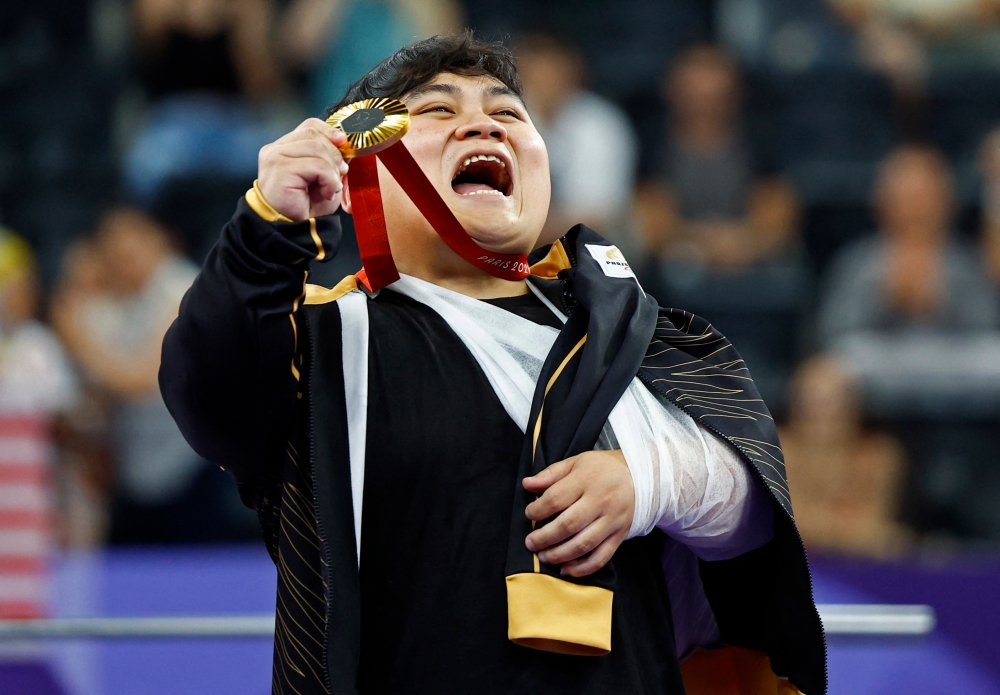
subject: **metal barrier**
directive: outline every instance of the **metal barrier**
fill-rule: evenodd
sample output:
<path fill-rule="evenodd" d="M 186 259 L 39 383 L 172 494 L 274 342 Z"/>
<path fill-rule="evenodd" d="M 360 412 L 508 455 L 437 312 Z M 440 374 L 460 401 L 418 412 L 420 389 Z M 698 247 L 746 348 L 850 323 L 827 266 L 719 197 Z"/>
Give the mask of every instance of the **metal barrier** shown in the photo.
<path fill-rule="evenodd" d="M 818 606 L 826 635 L 857 636 L 917 636 L 929 634 L 935 629 L 936 617 L 932 607 L 925 605 L 821 604 Z"/>
<path fill-rule="evenodd" d="M 245 616 L 59 618 L 23 620 L 0 620 L 0 640 L 44 639 L 141 638 L 261 638 L 273 636 L 275 621 L 273 615 L 249 615 Z M 827 636 L 916 636 L 929 634 L 935 627 L 935 616 L 932 607 L 924 605 L 820 604 L 818 608 Z"/>

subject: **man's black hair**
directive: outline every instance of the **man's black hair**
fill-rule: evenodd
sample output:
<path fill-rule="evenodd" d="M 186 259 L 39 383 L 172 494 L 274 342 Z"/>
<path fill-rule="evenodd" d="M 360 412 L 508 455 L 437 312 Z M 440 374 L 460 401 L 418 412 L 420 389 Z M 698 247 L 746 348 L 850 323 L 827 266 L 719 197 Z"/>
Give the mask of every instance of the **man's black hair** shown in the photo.
<path fill-rule="evenodd" d="M 439 35 L 408 45 L 382 61 L 349 87 L 344 97 L 325 112 L 324 118 L 343 106 L 363 99 L 380 97 L 399 98 L 432 81 L 438 74 L 445 73 L 473 77 L 482 76 L 495 78 L 520 98 L 524 93 L 517 71 L 514 56 L 503 43 L 480 40 L 470 29 L 460 34 Z"/>

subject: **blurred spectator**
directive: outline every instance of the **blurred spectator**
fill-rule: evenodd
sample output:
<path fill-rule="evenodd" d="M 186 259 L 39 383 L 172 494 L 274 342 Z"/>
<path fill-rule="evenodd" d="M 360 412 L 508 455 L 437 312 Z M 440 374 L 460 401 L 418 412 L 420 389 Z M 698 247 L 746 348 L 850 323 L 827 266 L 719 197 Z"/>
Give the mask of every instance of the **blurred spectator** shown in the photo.
<path fill-rule="evenodd" d="M 255 173 L 259 148 L 274 138 L 278 132 L 265 124 L 251 106 L 251 101 L 275 96 L 281 86 L 280 73 L 269 46 L 273 9 L 271 0 L 137 0 L 134 6 L 135 52 L 144 88 L 153 103 L 144 126 L 127 156 L 125 176 L 131 192 L 146 202 L 151 202 L 167 179 L 207 173 L 252 178 Z"/>
<path fill-rule="evenodd" d="M 950 72 L 990 69 L 1000 70 L 1000 6 L 992 0 L 864 0 L 830 0 L 833 9 L 858 31 L 862 58 L 872 67 L 894 80 L 899 88 L 921 89 L 929 71 Z"/>
<path fill-rule="evenodd" d="M 53 322 L 87 380 L 108 395 L 114 404 L 111 425 L 117 471 L 110 534 L 111 543 L 224 541 L 234 534 L 223 494 L 229 487 L 224 475 L 208 466 L 188 447 L 161 399 L 157 379 L 162 338 L 177 312 L 181 298 L 197 274 L 197 268 L 173 251 L 167 232 L 141 210 L 123 207 L 110 210 L 102 219 L 93 246 L 79 246 L 69 260 L 66 273 L 53 302 Z"/>
<path fill-rule="evenodd" d="M 796 520 L 804 541 L 810 548 L 878 556 L 894 555 L 905 549 L 909 533 L 896 521 L 899 511 L 904 470 L 903 450 L 899 443 L 887 433 L 866 431 L 862 428 L 859 397 L 855 385 L 835 359 L 819 355 L 800 365 L 792 382 L 788 424 L 779 431 L 788 472 L 791 495 L 795 503 Z"/>
<path fill-rule="evenodd" d="M 71 369 L 56 338 L 48 328 L 36 320 L 37 302 L 37 281 L 34 258 L 26 242 L 9 232 L 0 229 L 0 618 L 20 618 L 41 617 L 47 613 L 46 566 L 54 544 L 51 426 L 54 417 L 72 404 L 75 396 L 75 383 Z"/>
<path fill-rule="evenodd" d="M 307 71 L 308 105 L 311 114 L 318 115 L 341 98 L 351 83 L 386 57 L 413 40 L 460 30 L 463 25 L 462 10 L 457 0 L 292 0 L 280 21 L 276 39 L 278 53 L 287 65 Z"/>
<path fill-rule="evenodd" d="M 49 416 L 69 406 L 75 397 L 75 382 L 71 368 L 55 335 L 36 318 L 38 283 L 33 254 L 25 241 L 10 232 L 0 229 L 0 412 Z"/>
<path fill-rule="evenodd" d="M 757 68 L 772 68 L 784 74 L 805 73 L 809 71 L 842 68 L 854 64 L 854 37 L 830 9 L 828 0 L 717 0 L 715 15 L 716 34 L 719 41 L 740 57 L 740 63 Z"/>
<path fill-rule="evenodd" d="M 655 256 L 673 258 L 719 270 L 746 267 L 760 260 L 794 251 L 799 220 L 798 204 L 793 188 L 752 152 L 742 132 L 741 81 L 737 64 L 716 47 L 704 45 L 687 50 L 669 69 L 664 85 L 666 98 L 670 106 L 670 117 L 665 126 L 666 146 L 658 159 L 658 177 L 642 185 L 637 198 L 637 226 L 649 251 Z"/>
<path fill-rule="evenodd" d="M 959 333 L 997 329 L 1000 312 L 997 297 L 974 255 L 951 238 L 954 210 L 953 180 L 947 161 L 933 148 L 911 145 L 898 148 L 882 163 L 874 196 L 875 215 L 881 230 L 877 237 L 859 240 L 842 251 L 832 265 L 818 315 L 819 337 L 827 348 L 857 333 L 926 335 L 930 331 L 953 338 Z"/>
<path fill-rule="evenodd" d="M 621 245 L 628 255 L 627 240 L 621 230 L 623 214 L 632 198 L 637 160 L 636 138 L 626 115 L 614 104 L 585 89 L 585 66 L 582 54 L 575 48 L 549 35 L 532 34 L 518 42 L 518 67 L 524 86 L 525 99 L 533 121 L 546 142 L 549 154 L 552 183 L 552 202 L 543 237 L 547 241 L 562 236 L 573 224 L 584 223 Z"/>
<path fill-rule="evenodd" d="M 982 184 L 980 192 L 980 202 L 982 221 L 982 235 L 987 271 L 995 283 L 1000 283 L 1000 126 L 990 132 L 984 139 L 980 148 L 979 165 Z"/>
<path fill-rule="evenodd" d="M 798 330 L 812 284 L 802 257 L 798 236 L 799 206 L 793 189 L 762 157 L 752 151 L 743 131 L 741 74 L 735 62 L 715 46 L 700 45 L 682 54 L 667 72 L 663 87 L 671 109 L 662 127 L 666 137 L 661 151 L 656 153 L 650 179 L 639 186 L 635 205 L 636 228 L 652 259 L 640 277 L 645 287 L 664 305 L 681 306 L 710 320 L 737 346 L 768 404 L 780 410 L 785 397 L 787 380 L 798 354 Z"/>

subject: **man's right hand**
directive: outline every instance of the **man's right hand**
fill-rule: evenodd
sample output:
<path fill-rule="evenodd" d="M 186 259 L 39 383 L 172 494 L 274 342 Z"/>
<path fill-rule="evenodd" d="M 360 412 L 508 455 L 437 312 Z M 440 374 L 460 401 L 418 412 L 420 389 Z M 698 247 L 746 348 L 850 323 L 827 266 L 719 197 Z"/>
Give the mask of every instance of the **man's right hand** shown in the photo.
<path fill-rule="evenodd" d="M 346 134 L 316 118 L 309 118 L 291 132 L 260 150 L 258 169 L 258 186 L 267 203 L 280 213 L 295 221 L 334 213 L 341 203 L 342 180 L 348 171 L 348 165 L 338 147 L 347 141 Z"/>

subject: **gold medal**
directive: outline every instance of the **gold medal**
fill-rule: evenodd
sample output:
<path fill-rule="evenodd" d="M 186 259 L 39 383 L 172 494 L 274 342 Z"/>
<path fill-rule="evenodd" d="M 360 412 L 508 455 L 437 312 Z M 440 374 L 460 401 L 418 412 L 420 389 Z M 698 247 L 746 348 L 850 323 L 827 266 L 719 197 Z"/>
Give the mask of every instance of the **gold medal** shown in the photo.
<path fill-rule="evenodd" d="M 377 153 L 397 143 L 406 133 L 410 124 L 409 112 L 404 104 L 396 99 L 386 98 L 373 98 L 359 101 L 343 107 L 327 118 L 326 123 L 347 133 L 348 142 L 339 148 L 347 158 L 352 158 Z"/>

